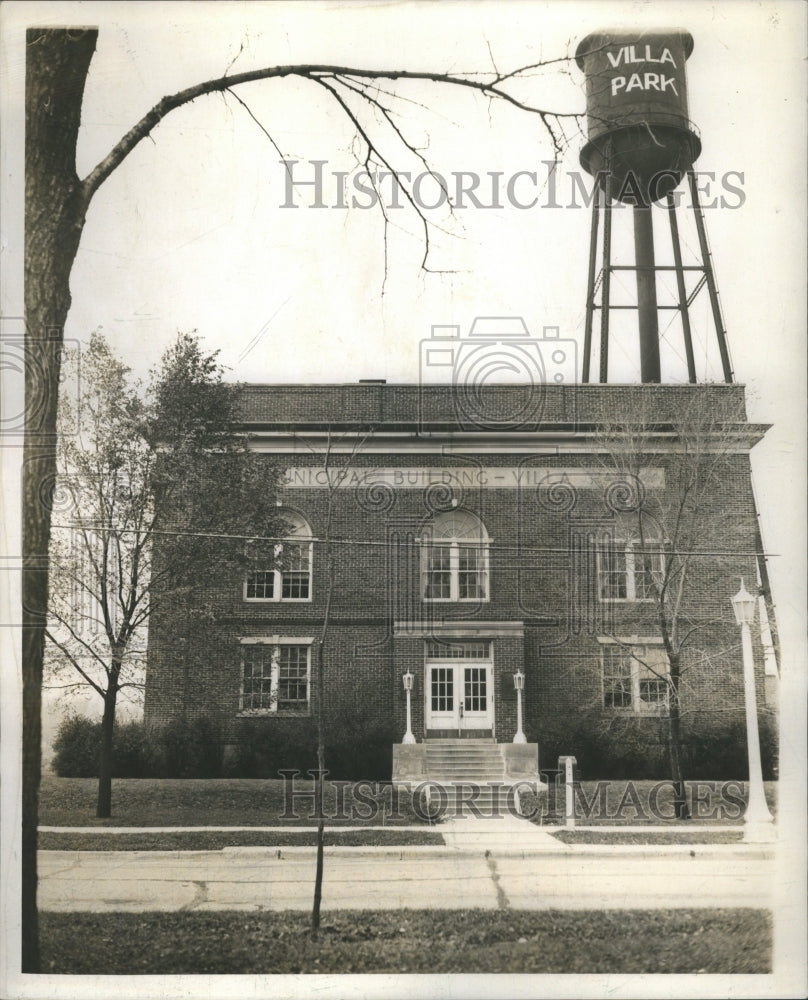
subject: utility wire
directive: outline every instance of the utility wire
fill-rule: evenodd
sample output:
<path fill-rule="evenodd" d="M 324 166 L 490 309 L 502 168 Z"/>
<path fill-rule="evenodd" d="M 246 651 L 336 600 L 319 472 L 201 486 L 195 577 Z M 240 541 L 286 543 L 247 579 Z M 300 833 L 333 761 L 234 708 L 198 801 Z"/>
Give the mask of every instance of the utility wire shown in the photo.
<path fill-rule="evenodd" d="M 222 533 L 161 530 L 155 529 L 149 532 L 136 529 L 109 529 L 95 529 L 99 534 L 104 531 L 116 534 L 146 534 L 182 537 L 194 537 L 241 541 L 304 544 L 312 543 L 369 547 L 389 547 L 390 540 L 343 539 L 335 538 L 326 539 L 313 536 L 267 536 L 251 534 L 234 534 Z M 665 547 L 664 543 L 657 547 L 649 546 L 647 551 L 660 551 L 666 555 L 675 555 L 685 557 L 696 556 L 755 557 L 778 558 L 779 554 L 759 551 L 743 552 L 732 550 L 673 550 Z M 522 553 L 569 553 L 569 546 L 530 546 L 480 543 L 476 548 L 484 548 L 490 551 L 516 551 Z M 75 530 L 75 525 L 52 524 L 51 528 Z M 442 544 L 440 539 L 424 539 L 422 544 L 433 545 Z M 596 526 L 590 525 L 590 533 L 599 530 Z M 473 542 L 470 538 L 460 542 Z M 617 539 L 618 546 L 624 539 Z M 605 525 L 601 530 L 607 530 Z"/>

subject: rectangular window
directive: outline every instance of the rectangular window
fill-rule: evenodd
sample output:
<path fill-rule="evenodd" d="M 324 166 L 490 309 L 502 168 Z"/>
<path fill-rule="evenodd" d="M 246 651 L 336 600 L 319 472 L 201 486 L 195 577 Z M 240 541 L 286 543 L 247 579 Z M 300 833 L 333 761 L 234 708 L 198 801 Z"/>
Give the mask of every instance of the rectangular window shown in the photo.
<path fill-rule="evenodd" d="M 597 553 L 598 592 L 601 601 L 648 601 L 656 598 L 658 585 L 663 574 L 663 548 L 649 547 L 648 542 L 644 546 L 637 542 L 628 543 L 616 540 L 598 546 Z"/>
<path fill-rule="evenodd" d="M 249 600 L 272 600 L 274 595 L 274 580 L 275 574 L 271 571 L 261 571 L 249 575 L 247 580 L 246 591 L 246 598 Z"/>
<path fill-rule="evenodd" d="M 655 598 L 657 593 L 656 586 L 662 577 L 662 554 L 660 550 L 650 550 L 635 543 L 633 547 L 633 560 L 634 594 L 636 600 L 650 600 Z"/>
<path fill-rule="evenodd" d="M 250 714 L 299 713 L 308 711 L 310 698 L 310 645 L 256 643 L 241 645 L 242 667 L 242 684 L 240 704 L 240 711 Z"/>
<path fill-rule="evenodd" d="M 634 647 L 634 653 L 637 675 L 637 696 L 638 710 L 654 714 L 658 714 L 667 710 L 668 700 L 668 661 L 663 647 L 647 645 Z"/>
<path fill-rule="evenodd" d="M 280 647 L 279 664 L 279 686 L 278 710 L 299 710 L 308 708 L 309 694 L 309 646 L 298 646 L 284 645 Z"/>
<path fill-rule="evenodd" d="M 631 660 L 630 653 L 620 646 L 613 645 L 604 647 L 603 654 L 603 680 L 604 708 L 631 708 L 632 704 Z"/>
<path fill-rule="evenodd" d="M 454 667 L 432 667 L 431 672 L 431 712 L 446 712 L 454 710 Z"/>
<path fill-rule="evenodd" d="M 616 545 L 601 546 L 599 553 L 598 572 L 599 578 L 599 591 L 601 600 L 622 600 L 627 598 L 626 551 Z"/>
<path fill-rule="evenodd" d="M 426 643 L 427 658 L 431 660 L 453 659 L 490 660 L 490 643 L 486 641 L 441 641 L 433 640 Z"/>
<path fill-rule="evenodd" d="M 604 708 L 627 710 L 640 714 L 665 714 L 668 704 L 668 663 L 664 648 L 660 645 L 626 645 L 610 643 L 602 645 L 601 656 L 603 695 Z"/>
<path fill-rule="evenodd" d="M 284 543 L 284 567 L 281 573 L 282 584 L 281 597 L 285 600 L 304 600 L 309 598 L 309 556 L 310 544 Z"/>
<path fill-rule="evenodd" d="M 427 549 L 425 556 L 426 563 L 424 587 L 424 594 L 427 598 L 437 600 L 451 600 L 451 593 L 450 546 L 434 544 Z"/>
<path fill-rule="evenodd" d="M 272 683 L 272 657 L 273 647 L 263 646 L 251 646 L 242 648 L 242 666 L 243 670 L 242 693 L 242 710 L 273 710 Z"/>
<path fill-rule="evenodd" d="M 285 542 L 277 547 L 279 562 L 277 568 L 270 570 L 258 570 L 248 573 L 244 587 L 244 599 L 248 601 L 307 601 L 311 599 L 311 571 L 312 543 L 306 542 Z"/>
<path fill-rule="evenodd" d="M 487 703 L 487 667 L 465 667 L 464 672 L 464 711 L 469 712 L 479 712 L 486 711 Z"/>
<path fill-rule="evenodd" d="M 485 583 L 483 575 L 484 559 L 484 553 L 478 548 L 461 544 L 458 549 L 458 587 L 460 599 L 482 599 L 486 596 L 485 591 Z"/>

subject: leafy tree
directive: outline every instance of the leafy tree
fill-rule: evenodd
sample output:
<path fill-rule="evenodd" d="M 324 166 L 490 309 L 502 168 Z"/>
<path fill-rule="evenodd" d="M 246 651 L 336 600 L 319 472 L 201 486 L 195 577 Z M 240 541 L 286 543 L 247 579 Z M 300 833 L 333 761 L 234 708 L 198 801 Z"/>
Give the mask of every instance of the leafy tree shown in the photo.
<path fill-rule="evenodd" d="M 81 359 L 81 389 L 77 408 L 65 397 L 60 410 L 57 495 L 63 509 L 53 529 L 48 638 L 53 647 L 57 666 L 72 671 L 78 682 L 88 685 L 103 699 L 97 817 L 111 815 L 112 736 L 119 692 L 141 685 L 146 623 L 152 614 L 180 606 L 194 628 L 204 627 L 205 605 L 198 594 L 210 579 L 232 579 L 263 543 L 246 544 L 245 535 L 277 537 L 286 527 L 276 512 L 275 495 L 279 472 L 246 449 L 246 440 L 234 431 L 238 386 L 225 383 L 215 354 L 203 354 L 196 336 L 180 335 L 166 352 L 143 393 L 101 335 L 95 333 Z M 265 541 L 264 561 L 272 560 L 273 544 Z"/>

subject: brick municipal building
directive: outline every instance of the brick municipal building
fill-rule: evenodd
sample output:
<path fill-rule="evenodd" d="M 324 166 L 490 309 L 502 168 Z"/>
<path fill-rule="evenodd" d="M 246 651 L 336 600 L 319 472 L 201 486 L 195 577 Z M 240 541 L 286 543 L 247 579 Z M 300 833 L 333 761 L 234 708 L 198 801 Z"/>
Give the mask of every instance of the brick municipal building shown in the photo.
<path fill-rule="evenodd" d="M 243 427 L 251 448 L 285 473 L 278 509 L 291 529 L 275 566 L 253 566 L 239 580 L 211 580 L 205 596 L 218 621 L 216 640 L 197 643 L 176 621 L 155 618 L 151 623 L 145 713 L 147 723 L 214 718 L 226 758 L 262 728 L 309 733 L 318 698 L 326 713 L 351 711 L 389 732 L 389 776 L 408 781 L 447 773 L 446 749 L 465 741 L 478 752 L 466 774 L 512 781 L 555 765 L 559 753 L 576 754 L 587 776 L 598 777 L 598 739 L 619 757 L 622 743 L 646 739 L 650 748 L 663 746 L 669 695 L 655 586 L 675 546 L 702 539 L 689 561 L 677 613 L 678 637 L 693 632 L 682 648 L 681 702 L 683 741 L 743 741 L 744 695 L 740 638 L 730 602 L 743 578 L 750 592 L 767 595 L 767 580 L 750 473 L 749 452 L 766 430 L 747 421 L 743 385 L 504 385 L 487 387 L 485 397 L 447 385 L 364 384 L 247 385 L 242 400 Z M 671 523 L 638 511 L 671 511 L 682 482 L 680 426 L 684 415 L 706 406 L 727 415 L 714 450 L 722 455 L 720 477 L 696 513 L 702 530 L 676 532 Z M 765 716 L 773 700 L 777 669 L 771 605 L 761 596 L 753 640 L 760 714 Z M 632 472 L 617 469 L 604 444 L 604 427 L 628 426 L 650 407 L 655 419 Z M 325 544 L 329 545 L 334 566 L 322 692 L 317 688 L 315 662 L 329 592 Z"/>

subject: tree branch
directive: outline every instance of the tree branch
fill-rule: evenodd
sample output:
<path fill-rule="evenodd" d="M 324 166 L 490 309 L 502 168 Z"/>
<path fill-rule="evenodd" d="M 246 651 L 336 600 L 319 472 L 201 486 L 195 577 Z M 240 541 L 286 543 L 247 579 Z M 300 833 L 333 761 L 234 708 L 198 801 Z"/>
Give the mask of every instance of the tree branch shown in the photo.
<path fill-rule="evenodd" d="M 343 66 L 301 64 L 295 65 L 267 67 L 205 81 L 163 98 L 124 135 L 112 149 L 81 182 L 85 211 L 96 191 L 137 145 L 172 111 L 209 94 L 226 91 L 242 84 L 271 79 L 280 79 L 293 76 L 318 82 L 324 77 L 351 77 L 366 80 L 401 80 L 424 81 L 467 88 L 484 96 L 493 97 L 540 118 L 553 144 L 556 154 L 561 152 L 560 143 L 550 123 L 551 118 L 557 121 L 565 117 L 577 119 L 582 116 L 577 112 L 556 113 L 526 104 L 499 87 L 503 82 L 517 80 L 521 74 L 542 64 L 521 68 L 506 74 L 496 74 L 490 80 L 477 80 L 472 77 L 447 73 L 360 69 Z"/>

